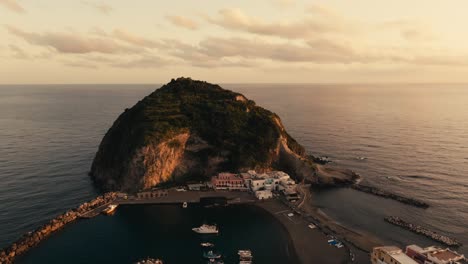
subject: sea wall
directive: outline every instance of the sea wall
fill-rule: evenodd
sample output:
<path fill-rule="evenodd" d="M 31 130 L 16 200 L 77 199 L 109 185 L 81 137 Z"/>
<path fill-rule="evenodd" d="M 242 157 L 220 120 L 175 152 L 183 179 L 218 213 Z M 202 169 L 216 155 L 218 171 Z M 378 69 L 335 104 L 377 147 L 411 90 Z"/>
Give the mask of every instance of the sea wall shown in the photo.
<path fill-rule="evenodd" d="M 388 217 L 387 216 L 384 220 L 392 224 L 396 225 L 413 232 L 419 234 L 423 235 L 433 240 L 444 244 L 448 246 L 457 246 L 455 247 L 461 246 L 461 243 L 455 239 L 447 236 L 441 235 L 435 232 L 421 226 L 407 222 L 402 219 L 398 217 L 392 216 Z"/>
<path fill-rule="evenodd" d="M 430 205 L 422 201 L 412 198 L 407 197 L 392 193 L 389 192 L 376 187 L 369 186 L 358 184 L 356 184 L 351 186 L 353 189 L 378 196 L 389 199 L 392 199 L 402 203 L 410 205 L 421 208 L 428 208 Z"/>
<path fill-rule="evenodd" d="M 26 251 L 35 246 L 55 232 L 61 229 L 78 218 L 83 214 L 100 206 L 111 202 L 117 198 L 117 193 L 107 193 L 88 202 L 82 204 L 76 208 L 68 211 L 54 218 L 47 223 L 41 226 L 35 230 L 24 235 L 11 245 L 5 248 L 0 251 L 0 264 L 11 264 L 17 256 L 25 253 Z"/>

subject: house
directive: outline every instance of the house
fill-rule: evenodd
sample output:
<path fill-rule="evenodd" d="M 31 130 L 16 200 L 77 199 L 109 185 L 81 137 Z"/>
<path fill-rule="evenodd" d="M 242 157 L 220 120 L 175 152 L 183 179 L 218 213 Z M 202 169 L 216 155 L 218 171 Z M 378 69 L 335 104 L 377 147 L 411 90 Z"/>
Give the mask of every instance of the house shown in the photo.
<path fill-rule="evenodd" d="M 424 248 L 422 248 L 416 245 L 410 245 L 406 247 L 406 254 L 413 259 L 418 263 L 423 264 L 453 264 L 466 263 L 465 256 L 458 253 L 447 248 L 445 249 L 433 246 Z"/>
<path fill-rule="evenodd" d="M 371 263 L 374 264 L 418 264 L 418 262 L 417 262 L 405 254 L 402 249 L 399 248 L 395 246 L 384 246 L 380 247 L 377 247 L 373 248 L 373 251 L 371 257 Z"/>

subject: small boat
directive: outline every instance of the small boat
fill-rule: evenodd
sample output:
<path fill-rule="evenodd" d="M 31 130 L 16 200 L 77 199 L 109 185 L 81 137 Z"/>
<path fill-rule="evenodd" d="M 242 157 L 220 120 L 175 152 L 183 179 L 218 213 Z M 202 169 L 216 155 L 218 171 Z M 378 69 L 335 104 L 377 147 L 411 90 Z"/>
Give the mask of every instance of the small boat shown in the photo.
<path fill-rule="evenodd" d="M 135 264 L 163 264 L 163 261 L 159 259 L 155 259 L 147 258 L 147 259 L 136 262 Z"/>
<path fill-rule="evenodd" d="M 182 206 L 183 208 L 187 208 L 188 206 L 187 202 L 183 202 Z"/>
<path fill-rule="evenodd" d="M 311 229 L 315 229 L 316 227 L 317 226 L 311 223 L 307 226 Z"/>
<path fill-rule="evenodd" d="M 109 206 L 105 208 L 102 212 L 107 215 L 109 215 L 113 214 L 118 206 L 117 204 L 110 204 Z"/>
<path fill-rule="evenodd" d="M 212 259 L 217 259 L 221 258 L 221 254 L 214 253 L 214 252 L 210 250 L 210 251 L 203 253 L 203 257 L 205 258 Z"/>
<path fill-rule="evenodd" d="M 214 244 L 208 242 L 205 242 L 200 244 L 202 247 L 214 247 Z"/>
<path fill-rule="evenodd" d="M 238 252 L 239 258 L 241 262 L 244 261 L 249 261 L 251 262 L 253 257 L 251 251 L 252 250 L 238 250 Z"/>
<path fill-rule="evenodd" d="M 192 228 L 193 231 L 197 233 L 206 234 L 218 234 L 218 229 L 216 225 L 211 225 L 203 224 L 202 226 L 194 228 Z"/>

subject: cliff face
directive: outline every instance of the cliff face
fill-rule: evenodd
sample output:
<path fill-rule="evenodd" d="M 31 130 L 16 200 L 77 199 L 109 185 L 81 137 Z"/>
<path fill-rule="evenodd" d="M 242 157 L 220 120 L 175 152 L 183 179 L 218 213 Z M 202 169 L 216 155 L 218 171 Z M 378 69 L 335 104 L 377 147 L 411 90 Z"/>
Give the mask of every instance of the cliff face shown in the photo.
<path fill-rule="evenodd" d="M 242 95 L 205 82 L 195 81 L 188 78 L 179 78 L 158 89 L 121 114 L 103 138 L 91 168 L 90 175 L 99 187 L 105 190 L 137 191 L 143 189 L 147 189 L 162 183 L 173 180 L 182 182 L 191 179 L 206 179 L 220 171 L 241 171 L 252 169 L 263 171 L 274 169 L 282 169 L 299 179 L 306 179 L 312 182 L 317 182 L 316 165 L 307 160 L 304 149 L 286 132 L 277 115 L 263 108 L 256 106 L 254 102 Z"/>

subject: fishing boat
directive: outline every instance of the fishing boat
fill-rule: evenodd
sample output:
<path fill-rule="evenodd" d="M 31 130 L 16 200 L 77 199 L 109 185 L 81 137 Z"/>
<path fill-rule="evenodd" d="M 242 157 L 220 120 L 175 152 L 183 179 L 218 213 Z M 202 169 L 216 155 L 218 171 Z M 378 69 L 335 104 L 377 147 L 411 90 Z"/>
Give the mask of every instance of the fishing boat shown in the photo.
<path fill-rule="evenodd" d="M 193 228 L 192 229 L 194 232 L 204 234 L 218 234 L 218 229 L 216 225 L 211 225 L 203 224 L 202 226 Z"/>
<path fill-rule="evenodd" d="M 214 252 L 210 250 L 210 251 L 203 253 L 203 257 L 205 258 L 212 259 L 217 259 L 221 258 L 221 254 L 215 253 Z"/>
<path fill-rule="evenodd" d="M 113 214 L 118 206 L 117 204 L 110 204 L 109 206 L 105 208 L 102 212 L 107 215 L 109 215 Z"/>
<path fill-rule="evenodd" d="M 200 244 L 202 247 L 214 247 L 214 244 L 208 242 L 205 242 Z"/>

